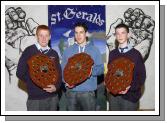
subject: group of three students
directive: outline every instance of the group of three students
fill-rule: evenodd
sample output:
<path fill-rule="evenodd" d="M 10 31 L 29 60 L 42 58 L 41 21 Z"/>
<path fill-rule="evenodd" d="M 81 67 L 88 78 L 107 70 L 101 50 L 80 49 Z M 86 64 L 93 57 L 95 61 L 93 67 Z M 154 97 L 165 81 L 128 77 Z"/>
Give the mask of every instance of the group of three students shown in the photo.
<path fill-rule="evenodd" d="M 58 94 L 61 89 L 61 84 L 65 83 L 66 90 L 65 95 L 67 102 L 67 110 L 72 111 L 96 111 L 96 99 L 95 90 L 97 90 L 97 76 L 98 76 L 104 73 L 104 63 L 102 62 L 102 58 L 99 49 L 94 46 L 87 38 L 87 34 L 88 28 L 86 24 L 80 22 L 75 24 L 74 29 L 75 43 L 64 51 L 60 65 L 58 53 L 54 50 L 48 46 L 49 41 L 51 37 L 51 34 L 48 26 L 44 25 L 39 25 L 36 31 L 37 43 L 30 46 L 25 49 L 21 56 L 19 60 L 16 74 L 18 78 L 26 83 L 27 88 L 28 98 L 26 103 L 28 111 L 54 111 L 58 110 L 59 100 Z M 113 50 L 109 53 L 109 59 L 108 64 L 112 62 L 113 60 L 123 56 L 123 57 L 127 57 L 131 59 L 134 64 L 133 76 L 131 84 L 125 90 L 120 92 L 116 95 L 114 95 L 108 91 L 108 92 L 109 110 L 112 111 L 134 111 L 138 110 L 139 104 L 139 100 L 141 96 L 141 88 L 143 85 L 146 77 L 145 66 L 141 54 L 128 43 L 129 36 L 129 28 L 124 24 L 118 24 L 115 29 L 115 34 L 116 40 L 119 44 L 117 48 Z M 42 89 L 37 86 L 33 82 L 30 76 L 29 69 L 27 62 L 32 56 L 38 53 L 42 53 L 43 50 L 47 51 L 44 54 L 55 59 L 55 63 L 57 67 L 60 74 L 58 83 L 49 85 L 45 88 Z M 69 58 L 76 54 L 80 53 L 82 52 L 86 53 L 90 55 L 94 62 L 90 75 L 85 81 L 80 84 L 75 86 L 71 86 L 64 81 L 63 76 L 63 71 L 67 63 Z"/>

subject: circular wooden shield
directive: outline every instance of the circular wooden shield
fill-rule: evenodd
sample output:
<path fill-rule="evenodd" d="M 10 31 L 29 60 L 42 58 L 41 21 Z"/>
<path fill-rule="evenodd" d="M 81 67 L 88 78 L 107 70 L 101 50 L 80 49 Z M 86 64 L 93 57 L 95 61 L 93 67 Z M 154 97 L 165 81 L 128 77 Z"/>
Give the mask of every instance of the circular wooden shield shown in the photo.
<path fill-rule="evenodd" d="M 83 82 L 89 77 L 92 67 L 94 63 L 93 58 L 92 60 L 91 56 L 86 53 L 80 53 L 76 54 L 69 58 L 67 63 L 65 67 L 63 73 L 64 71 L 64 78 L 65 82 L 69 84 L 71 86 L 79 84 Z"/>
<path fill-rule="evenodd" d="M 41 54 L 37 54 L 31 57 L 28 61 L 29 70 L 30 76 L 33 82 L 38 86 L 42 88 L 44 88 L 48 86 L 46 85 L 54 84 L 59 81 L 58 80 L 59 74 L 58 69 L 56 69 L 56 67 L 54 59 L 52 59 L 45 55 L 40 53 Z"/>
<path fill-rule="evenodd" d="M 108 71 L 105 77 L 105 81 L 106 87 L 111 93 L 115 95 L 122 91 L 125 91 L 127 87 L 131 84 L 133 77 L 134 64 L 129 58 L 125 57 L 120 57 L 114 60 L 109 64 L 108 65 Z"/>

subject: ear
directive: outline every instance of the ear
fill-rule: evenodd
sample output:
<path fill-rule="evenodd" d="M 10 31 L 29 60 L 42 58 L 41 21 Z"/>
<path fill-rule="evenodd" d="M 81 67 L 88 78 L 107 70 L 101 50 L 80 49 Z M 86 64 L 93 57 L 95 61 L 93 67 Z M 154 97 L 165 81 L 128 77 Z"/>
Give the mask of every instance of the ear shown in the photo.
<path fill-rule="evenodd" d="M 50 34 L 49 41 L 51 39 L 51 35 Z"/>
<path fill-rule="evenodd" d="M 88 32 L 87 30 L 86 35 L 88 38 Z"/>
<path fill-rule="evenodd" d="M 37 34 L 35 34 L 35 37 L 38 41 L 38 37 Z"/>
<path fill-rule="evenodd" d="M 128 35 L 128 40 L 131 36 L 131 32 L 129 32 Z"/>

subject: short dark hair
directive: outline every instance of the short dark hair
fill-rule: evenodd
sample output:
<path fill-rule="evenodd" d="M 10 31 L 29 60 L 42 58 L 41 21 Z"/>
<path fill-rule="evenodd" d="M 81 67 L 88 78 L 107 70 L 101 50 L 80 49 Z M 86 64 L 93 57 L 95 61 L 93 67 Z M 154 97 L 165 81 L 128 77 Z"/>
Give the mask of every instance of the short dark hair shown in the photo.
<path fill-rule="evenodd" d="M 129 27 L 126 25 L 122 23 L 120 24 L 119 24 L 115 27 L 115 31 L 117 28 L 125 28 L 128 33 L 129 33 Z"/>
<path fill-rule="evenodd" d="M 50 35 L 50 30 L 48 26 L 44 25 L 39 25 L 37 28 L 36 32 L 36 36 L 40 30 L 47 30 L 49 33 Z"/>
<path fill-rule="evenodd" d="M 77 22 L 74 26 L 74 28 L 79 27 L 83 27 L 86 33 L 88 30 L 88 28 L 86 24 L 82 22 Z"/>

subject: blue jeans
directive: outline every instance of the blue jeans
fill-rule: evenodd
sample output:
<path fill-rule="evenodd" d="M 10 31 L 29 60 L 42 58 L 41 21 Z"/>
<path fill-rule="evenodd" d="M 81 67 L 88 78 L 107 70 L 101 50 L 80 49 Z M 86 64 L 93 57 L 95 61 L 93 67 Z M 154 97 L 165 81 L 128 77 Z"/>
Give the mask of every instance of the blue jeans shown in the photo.
<path fill-rule="evenodd" d="M 67 107 L 69 111 L 95 111 L 96 109 L 96 103 L 95 92 L 93 91 L 83 92 L 79 92 L 67 90 L 66 93 L 67 103 Z"/>
<path fill-rule="evenodd" d="M 121 95 L 119 96 L 120 95 L 116 96 L 111 95 L 113 94 L 108 94 L 109 106 L 109 110 L 112 111 L 134 111 L 138 110 L 139 104 L 139 102 L 134 103 L 130 101 L 126 100 L 121 97 Z"/>

